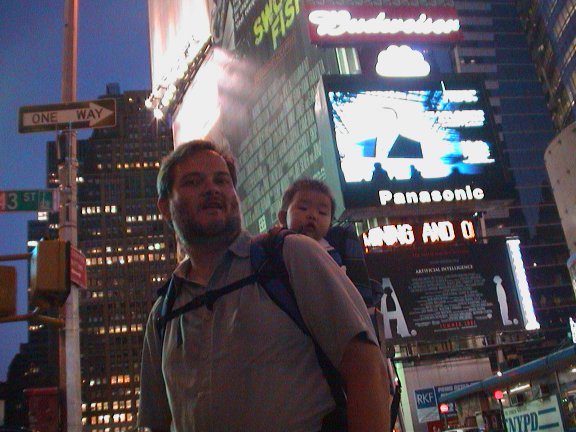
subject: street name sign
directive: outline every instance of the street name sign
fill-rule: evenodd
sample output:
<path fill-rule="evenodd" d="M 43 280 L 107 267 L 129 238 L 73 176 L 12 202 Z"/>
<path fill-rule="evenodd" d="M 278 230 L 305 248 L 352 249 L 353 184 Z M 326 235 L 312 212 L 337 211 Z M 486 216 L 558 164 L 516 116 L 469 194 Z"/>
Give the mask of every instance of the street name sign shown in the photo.
<path fill-rule="evenodd" d="M 25 133 L 73 129 L 114 127 L 116 124 L 116 99 L 97 99 L 99 100 L 47 105 L 26 106 L 19 108 L 19 133 Z"/>
<path fill-rule="evenodd" d="M 54 189 L 48 189 L 46 190 L 27 190 L 5 191 L 0 191 L 0 212 L 25 211 L 57 211 L 59 202 L 58 197 L 58 190 Z"/>

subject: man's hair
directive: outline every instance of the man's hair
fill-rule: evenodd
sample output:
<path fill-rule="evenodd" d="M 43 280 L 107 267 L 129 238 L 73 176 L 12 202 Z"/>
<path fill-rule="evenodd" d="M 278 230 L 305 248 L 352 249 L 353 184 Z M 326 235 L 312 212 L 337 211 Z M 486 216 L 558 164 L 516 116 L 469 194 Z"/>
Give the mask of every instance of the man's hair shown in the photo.
<path fill-rule="evenodd" d="M 159 198 L 164 199 L 168 198 L 172 189 L 174 181 L 174 173 L 175 167 L 186 159 L 195 155 L 203 151 L 213 151 L 220 155 L 225 161 L 235 188 L 237 181 L 235 161 L 232 155 L 212 142 L 207 140 L 194 140 L 189 142 L 182 144 L 177 147 L 168 155 L 163 159 L 161 165 L 157 178 L 157 190 Z"/>
<path fill-rule="evenodd" d="M 336 203 L 335 199 L 329 187 L 323 181 L 307 178 L 303 178 L 297 180 L 290 185 L 283 195 L 280 211 L 287 212 L 289 207 L 297 192 L 302 191 L 312 191 L 321 193 L 330 198 L 331 204 L 331 218 L 334 219 Z"/>

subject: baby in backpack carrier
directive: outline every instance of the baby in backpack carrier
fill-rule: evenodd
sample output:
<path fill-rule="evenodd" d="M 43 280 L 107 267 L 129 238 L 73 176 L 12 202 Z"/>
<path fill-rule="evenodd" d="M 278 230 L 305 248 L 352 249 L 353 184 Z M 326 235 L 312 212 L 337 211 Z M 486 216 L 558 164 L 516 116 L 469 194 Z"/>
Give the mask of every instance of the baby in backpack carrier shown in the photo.
<path fill-rule="evenodd" d="M 279 223 L 291 230 L 301 233 L 318 241 L 325 249 L 330 250 L 332 247 L 325 238 L 331 225 L 335 212 L 335 200 L 330 189 L 323 181 L 305 178 L 294 181 L 284 193 L 280 210 L 278 214 Z"/>
<path fill-rule="evenodd" d="M 342 250 L 342 243 L 338 246 L 330 244 L 326 238 L 330 231 L 335 212 L 335 200 L 329 187 L 322 181 L 306 178 L 293 182 L 284 193 L 280 209 L 278 213 L 278 219 L 281 225 L 291 230 L 308 236 L 319 242 L 327 251 L 344 269 L 364 299 L 380 342 L 384 334 L 381 314 L 377 307 L 383 294 L 381 285 L 369 280 L 364 260 L 362 247 L 359 242 L 348 243 L 349 252 L 347 257 L 343 257 L 338 249 Z M 393 396 L 392 417 L 392 431 L 396 420 L 400 395 L 400 384 L 391 361 L 386 361 L 387 373 L 390 378 L 390 391 Z M 343 236 L 354 236 L 357 241 L 354 232 L 350 233 L 343 229 L 337 235 Z M 344 264 L 344 263 L 350 264 L 348 270 Z M 327 238 L 332 238 L 329 234 Z"/>
<path fill-rule="evenodd" d="M 278 218 L 281 225 L 291 230 L 305 235 L 316 240 L 345 271 L 360 292 L 369 310 L 374 306 L 377 299 L 373 294 L 374 286 L 370 284 L 364 259 L 363 250 L 353 226 L 332 226 L 335 212 L 335 199 L 330 189 L 323 181 L 307 178 L 303 178 L 292 183 L 284 193 Z"/>
<path fill-rule="evenodd" d="M 335 212 L 335 200 L 330 189 L 323 181 L 307 178 L 302 178 L 292 183 L 284 193 L 278 218 L 281 225 L 291 230 L 308 236 L 319 242 L 339 265 L 344 269 L 361 294 L 370 314 L 373 318 L 382 295 L 381 285 L 369 280 L 363 254 L 363 250 L 353 228 L 331 227 Z"/>

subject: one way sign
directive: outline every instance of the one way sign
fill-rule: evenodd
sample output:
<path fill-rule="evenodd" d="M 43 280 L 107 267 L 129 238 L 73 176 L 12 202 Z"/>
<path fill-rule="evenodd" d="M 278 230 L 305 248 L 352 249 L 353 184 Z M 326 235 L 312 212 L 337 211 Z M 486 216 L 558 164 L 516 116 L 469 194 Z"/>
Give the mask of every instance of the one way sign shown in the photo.
<path fill-rule="evenodd" d="M 116 124 L 116 99 L 99 99 L 94 101 L 75 102 L 71 103 L 33 106 L 25 106 L 20 108 L 19 113 L 19 132 L 23 133 L 72 129 L 114 127 Z"/>

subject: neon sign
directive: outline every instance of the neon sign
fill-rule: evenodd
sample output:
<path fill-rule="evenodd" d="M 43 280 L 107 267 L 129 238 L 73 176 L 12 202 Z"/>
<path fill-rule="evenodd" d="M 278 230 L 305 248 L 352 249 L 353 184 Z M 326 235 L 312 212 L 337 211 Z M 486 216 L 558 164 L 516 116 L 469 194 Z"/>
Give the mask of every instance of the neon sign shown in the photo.
<path fill-rule="evenodd" d="M 425 222 L 418 224 L 411 224 L 405 223 L 385 225 L 370 229 L 362 234 L 362 239 L 366 252 L 377 250 L 383 250 L 393 247 L 410 246 L 415 244 L 419 245 L 432 244 L 447 244 L 458 240 L 467 241 L 476 241 L 476 232 L 474 222 L 466 219 L 459 221 L 444 220 Z"/>
<path fill-rule="evenodd" d="M 314 43 L 368 42 L 399 41 L 455 41 L 461 38 L 459 21 L 455 9 L 438 7 L 395 7 L 349 6 L 345 8 L 332 8 L 308 5 L 306 6 L 310 39 Z"/>
<path fill-rule="evenodd" d="M 261 45 L 268 35 L 274 51 L 279 46 L 294 22 L 296 17 L 300 11 L 299 0 L 268 0 L 254 22 L 252 30 L 254 37 L 254 44 L 257 46 Z"/>
<path fill-rule="evenodd" d="M 437 190 L 427 191 L 429 190 L 401 192 L 392 193 L 390 190 L 379 190 L 380 203 L 384 206 L 392 203 L 397 205 L 439 202 L 467 201 L 470 200 L 482 200 L 484 197 L 484 190 L 478 187 L 474 188 L 467 184 L 464 188 L 446 189 L 442 191 Z"/>

